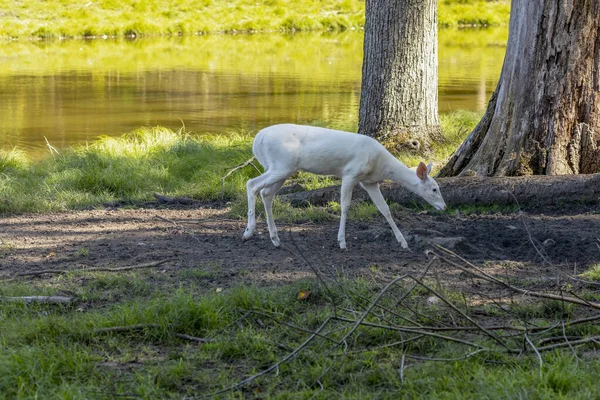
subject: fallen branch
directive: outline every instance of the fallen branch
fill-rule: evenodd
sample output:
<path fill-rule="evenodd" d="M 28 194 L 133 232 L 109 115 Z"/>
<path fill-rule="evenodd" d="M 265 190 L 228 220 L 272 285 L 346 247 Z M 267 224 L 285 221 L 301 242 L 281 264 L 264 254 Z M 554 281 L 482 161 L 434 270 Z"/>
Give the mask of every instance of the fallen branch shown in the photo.
<path fill-rule="evenodd" d="M 21 297 L 0 297 L 0 302 L 23 302 L 27 304 L 35 303 L 48 304 L 70 304 L 76 301 L 76 297 L 58 296 L 23 296 Z"/>
<path fill-rule="evenodd" d="M 542 351 L 553 350 L 559 348 L 566 347 L 593 342 L 597 344 L 600 344 L 600 336 L 592 336 L 594 337 L 590 337 L 583 339 L 570 341 L 566 341 L 562 343 L 552 344 L 554 345 L 549 345 L 537 348 L 538 351 Z"/>
<path fill-rule="evenodd" d="M 191 205 L 196 204 L 199 202 L 196 200 L 184 197 L 170 197 L 154 192 L 153 194 L 155 198 L 156 198 L 158 203 L 163 204 L 174 204 Z"/>
<path fill-rule="evenodd" d="M 272 365 L 268 368 L 239 382 L 235 384 L 215 392 L 206 395 L 202 398 L 212 398 L 217 395 L 225 392 L 237 389 L 274 370 L 278 369 L 280 365 L 285 363 L 296 356 L 298 354 L 312 342 L 317 336 L 327 325 L 331 319 L 328 317 L 319 327 L 318 329 L 293 351 L 279 361 Z"/>
<path fill-rule="evenodd" d="M 487 348 L 478 344 L 460 339 L 427 331 L 428 327 L 424 327 L 421 329 L 415 329 L 397 326 L 384 325 L 367 322 L 363 320 L 359 325 L 382 329 L 401 332 L 418 334 L 419 335 L 429 336 L 462 344 L 472 347 L 487 350 Z M 345 322 L 356 324 L 357 321 L 351 319 L 340 317 L 330 317 L 333 319 Z"/>
<path fill-rule="evenodd" d="M 563 301 L 575 304 L 591 307 L 600 310 L 600 303 L 591 302 L 573 297 L 550 293 L 538 292 L 522 289 L 509 284 L 488 274 L 468 261 L 451 251 L 441 246 L 437 245 L 435 246 L 446 253 L 455 257 L 473 269 L 473 270 L 467 268 L 443 256 L 438 254 L 438 257 L 449 264 L 477 278 L 498 284 L 510 290 L 528 296 Z"/>
<path fill-rule="evenodd" d="M 149 328 L 162 328 L 163 326 L 159 324 L 132 324 L 134 325 L 119 326 L 109 327 L 96 329 L 92 334 L 116 333 L 127 332 L 141 330 Z M 205 343 L 214 342 L 214 340 L 210 339 L 195 337 L 190 335 L 179 333 L 173 333 L 174 336 L 182 339 L 199 343 Z"/>
<path fill-rule="evenodd" d="M 38 276 L 46 274 L 51 275 L 58 275 L 75 272 L 119 272 L 132 270 L 137 269 L 149 268 L 159 266 L 168 262 L 172 260 L 171 258 L 154 262 L 123 267 L 117 267 L 113 268 L 107 267 L 94 267 L 70 270 L 45 270 L 29 272 L 18 273 L 8 280 L 12 280 L 19 277 L 32 276 Z"/>
<path fill-rule="evenodd" d="M 109 327 L 96 329 L 93 333 L 95 334 L 110 333 L 115 333 L 126 332 L 145 329 L 148 328 L 161 328 L 161 325 L 157 324 L 133 324 L 135 325 L 119 326 Z"/>
<path fill-rule="evenodd" d="M 211 339 L 196 337 L 185 334 L 178 333 L 174 333 L 174 336 L 186 340 L 201 343 L 208 343 L 216 341 L 212 339 Z"/>

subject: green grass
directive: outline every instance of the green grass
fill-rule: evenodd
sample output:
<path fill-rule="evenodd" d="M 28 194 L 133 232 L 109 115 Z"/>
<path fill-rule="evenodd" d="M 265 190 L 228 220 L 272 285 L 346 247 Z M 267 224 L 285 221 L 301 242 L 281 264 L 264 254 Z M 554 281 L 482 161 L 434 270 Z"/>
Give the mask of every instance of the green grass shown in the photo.
<path fill-rule="evenodd" d="M 123 202 L 128 203 L 152 200 L 154 191 L 174 196 L 184 195 L 206 200 L 219 198 L 221 194 L 221 177 L 231 168 L 248 159 L 251 154 L 251 138 L 248 134 L 232 132 L 225 136 L 211 136 L 193 137 L 181 131 L 175 132 L 165 128 L 143 128 L 116 138 L 103 138 L 87 146 L 78 147 L 35 163 L 29 163 L 17 149 L 1 153 L 1 159 L 11 160 L 0 165 L 0 212 L 10 212 L 62 210 L 100 205 L 106 202 Z M 243 191 L 246 179 L 258 173 L 251 167 L 247 167 L 228 178 L 225 187 L 224 198 L 228 199 L 236 196 Z"/>
<path fill-rule="evenodd" d="M 154 191 L 172 197 L 183 196 L 203 200 L 233 200 L 232 215 L 245 215 L 245 184 L 248 179 L 258 175 L 258 171 L 250 165 L 230 175 L 222 187 L 222 178 L 228 171 L 251 157 L 252 132 L 231 132 L 220 135 L 191 135 L 181 130 L 174 132 L 165 127 L 139 129 L 119 137 L 105 137 L 85 146 L 76 147 L 58 155 L 54 154 L 41 161 L 31 162 L 20 149 L 0 150 L 0 213 L 57 211 L 102 206 L 107 203 L 126 205 L 134 205 L 153 200 Z M 439 167 L 476 122 L 479 115 L 469 112 L 457 112 L 441 118 L 448 141 L 435 150 L 433 159 Z M 336 212 L 335 205 L 327 208 L 314 207 L 302 210 L 295 209 L 278 201 L 275 206 L 276 215 L 288 221 L 321 221 L 331 219 Z M 338 181 L 331 178 L 302 173 L 292 177 L 307 190 L 333 185 Z M 359 205 L 354 213 L 359 220 L 375 212 L 371 205 Z M 420 159 L 401 156 L 402 162 L 414 167 Z M 350 122 L 345 126 L 335 127 L 354 131 L 356 123 Z"/>
<path fill-rule="evenodd" d="M 0 303 L 0 398 L 13 399 L 40 398 L 49 399 L 103 398 L 125 396 L 148 399 L 206 395 L 270 367 L 307 339 L 308 334 L 292 326 L 313 330 L 335 313 L 330 298 L 336 299 L 339 314 L 349 316 L 343 307 L 364 308 L 379 292 L 381 288 L 369 280 L 339 280 L 326 291 L 313 279 L 271 288 L 255 288 L 246 284 L 218 292 L 208 289 L 201 271 L 223 278 L 223 273 L 214 265 L 200 265 L 192 268 L 180 268 L 168 274 L 150 270 L 118 274 L 100 273 L 76 273 L 34 281 L 1 283 L 0 296 L 49 295 L 69 290 L 79 297 L 79 303 L 72 306 L 32 305 Z M 457 359 L 468 352 L 463 346 L 429 338 L 420 339 L 403 346 L 382 346 L 402 339 L 403 335 L 377 328 L 362 327 L 347 342 L 347 352 L 326 340 L 315 340 L 295 358 L 281 365 L 277 373 L 267 374 L 241 389 L 222 394 L 220 398 L 306 398 L 314 395 L 320 399 L 334 398 L 367 399 L 394 398 L 491 398 L 557 398 L 582 399 L 599 397 L 600 389 L 596 382 L 600 364 L 598 358 L 586 353 L 590 346 L 577 348 L 578 359 L 570 349 L 544 353 L 541 371 L 538 358 L 506 354 L 483 338 L 463 337 L 494 349 L 466 360 L 439 362 L 405 359 L 403 377 L 399 375 L 403 355 Z M 424 290 L 418 290 L 405 301 L 420 309 L 420 322 L 431 324 L 445 322 L 448 310 L 418 307 L 429 294 Z M 349 330 L 342 323 L 331 322 L 326 335 L 338 340 Z M 200 345 L 179 338 L 175 334 L 185 334 L 213 340 Z M 557 307 L 538 306 L 542 313 L 534 318 L 554 318 Z M 142 324 L 138 329 L 100 333 L 97 329 Z M 589 325 L 575 333 L 581 335 L 598 334 L 598 326 Z M 398 297 L 391 293 L 380 302 L 390 308 Z M 297 296 L 300 290 L 312 290 L 309 300 L 299 301 Z M 386 324 L 401 323 L 397 316 L 388 315 Z M 512 305 L 517 318 L 530 318 L 526 313 L 518 314 L 518 305 Z M 411 311 L 400 308 L 397 312 L 414 319 Z M 521 347 L 519 340 L 507 338 L 511 346 Z M 383 322 L 371 314 L 366 321 L 377 323 Z M 242 318 L 249 309 L 260 313 Z M 448 299 L 464 297 L 449 293 Z M 518 319 L 506 323 L 519 324 Z"/>
<path fill-rule="evenodd" d="M 0 15 L 0 37 L 64 37 L 142 35 L 172 35 L 214 32 L 292 31 L 297 30 L 340 30 L 361 28 L 364 24 L 364 1 L 354 0 L 333 0 L 329 1 L 309 0 L 296 1 L 284 0 L 272 0 L 261 2 L 246 0 L 204 0 L 199 2 L 190 0 L 165 1 L 151 0 L 128 0 L 124 1 L 106 0 L 95 1 L 79 0 L 70 1 L 52 0 L 41 2 L 33 0 L 14 1 L 10 0 L 0 0 L 0 10 L 7 10 Z M 485 0 L 446 0 L 439 3 L 439 26 L 487 26 L 508 24 L 510 2 L 506 0 L 491 1 Z"/>
<path fill-rule="evenodd" d="M 589 269 L 584 272 L 585 273 L 580 274 L 581 277 L 588 280 L 595 281 L 600 281 L 600 262 L 599 264 L 595 264 L 589 267 Z"/>

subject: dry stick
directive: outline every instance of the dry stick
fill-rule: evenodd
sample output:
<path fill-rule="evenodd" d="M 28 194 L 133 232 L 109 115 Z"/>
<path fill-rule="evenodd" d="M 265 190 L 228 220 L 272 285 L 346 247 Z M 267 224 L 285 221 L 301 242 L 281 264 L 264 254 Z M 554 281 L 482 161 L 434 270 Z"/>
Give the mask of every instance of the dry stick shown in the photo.
<path fill-rule="evenodd" d="M 390 288 L 399 281 L 404 279 L 409 276 L 409 274 L 405 274 L 396 278 L 388 283 L 380 292 L 359 318 L 358 320 L 354 321 L 347 321 L 350 322 L 354 322 L 354 326 L 344 336 L 341 341 L 346 341 L 347 338 L 354 333 L 358 326 L 362 324 L 364 320 L 372 310 L 381 298 L 387 291 Z"/>
<path fill-rule="evenodd" d="M 254 314 L 261 315 L 265 317 L 269 318 L 278 323 L 297 330 L 307 333 L 314 334 L 322 338 L 332 342 L 337 345 L 341 343 L 324 334 L 321 334 L 311 330 L 297 326 L 293 324 L 278 320 L 274 316 L 258 311 L 252 310 L 251 312 Z"/>
<path fill-rule="evenodd" d="M 476 273 L 445 257 L 438 255 L 441 259 L 461 270 L 482 279 L 496 283 L 505 287 L 515 292 L 530 296 L 555 300 L 559 300 L 581 305 L 588 306 L 600 310 L 600 304 L 586 301 L 578 299 L 578 298 L 548 293 L 535 292 L 519 288 L 511 285 L 488 274 L 455 253 L 441 246 L 435 245 L 440 249 L 456 257 L 465 263 L 470 267 L 476 270 L 479 274 Z"/>
<path fill-rule="evenodd" d="M 516 203 L 518 209 L 521 213 L 520 212 L 521 221 L 528 235 L 529 240 L 532 245 L 538 254 L 542 259 L 542 260 L 551 265 L 553 265 L 552 264 L 539 249 L 537 245 L 535 244 L 528 226 L 522 214 L 520 205 L 516 197 L 512 191 L 508 193 L 512 196 Z"/>
<path fill-rule="evenodd" d="M 182 197 L 176 197 L 174 198 L 163 195 L 157 192 L 152 193 L 159 203 L 161 203 L 170 204 L 175 203 L 187 205 L 196 204 L 198 203 L 198 201 L 190 198 Z"/>
<path fill-rule="evenodd" d="M 228 172 L 222 179 L 222 189 L 221 196 L 222 200 L 224 198 L 225 186 L 225 179 L 229 176 L 234 172 L 249 165 L 252 165 L 259 173 L 260 175 L 260 170 L 251 162 L 255 159 L 254 155 L 253 157 L 241 164 L 235 167 Z"/>
<path fill-rule="evenodd" d="M 600 340 L 600 336 L 592 336 L 594 337 L 589 337 L 584 339 L 569 341 L 571 342 L 565 342 L 552 345 L 545 346 L 539 347 L 537 349 L 538 351 L 542 351 L 553 350 L 559 348 L 576 345 L 583 344 L 591 342 L 596 342 Z"/>
<path fill-rule="evenodd" d="M 181 227 L 176 222 L 167 218 L 157 215 L 155 215 L 155 218 L 166 222 L 171 223 L 176 227 Z"/>
<path fill-rule="evenodd" d="M 412 279 L 428 290 L 439 298 L 446 304 L 474 325 L 486 335 L 507 349 L 508 347 L 501 339 L 491 332 L 487 330 L 482 326 L 453 304 L 440 294 L 433 289 L 429 287 L 419 279 L 411 276 Z"/>
<path fill-rule="evenodd" d="M 327 285 L 320 272 L 317 268 L 313 266 L 300 250 L 299 255 L 295 254 L 291 249 L 284 245 L 280 247 L 282 247 L 293 255 L 302 258 L 316 276 L 318 281 L 321 283 L 329 294 L 333 308 L 334 313 L 337 317 L 337 306 L 335 303 L 335 298 L 332 291 Z M 298 249 L 298 247 L 290 231 L 288 231 L 288 235 L 293 245 Z"/>
<path fill-rule="evenodd" d="M 135 325 L 119 326 L 109 327 L 96 329 L 93 333 L 95 334 L 108 333 L 113 333 L 124 332 L 149 328 L 159 328 L 163 327 L 159 324 L 133 324 Z M 177 333 L 173 333 L 173 335 L 179 338 L 200 343 L 205 343 L 214 342 L 214 340 L 210 339 L 196 337 L 185 334 Z"/>
<path fill-rule="evenodd" d="M 434 337 L 463 344 L 472 347 L 474 347 L 485 350 L 490 350 L 485 347 L 475 343 L 459 339 L 452 337 L 439 334 L 433 332 L 429 332 L 421 329 L 413 329 L 402 327 L 394 326 L 390 326 L 378 324 L 367 322 L 362 321 L 359 325 L 367 326 L 377 328 L 388 330 L 411 333 Z M 352 323 L 356 323 L 357 321 L 345 318 L 339 317 L 330 317 L 340 321 Z M 422 329 L 427 329 L 426 327 Z"/>
<path fill-rule="evenodd" d="M 419 274 L 418 278 L 421 279 L 426 275 L 430 268 L 433 264 L 434 261 L 438 259 L 437 255 L 429 250 L 425 251 L 425 253 L 428 256 L 433 255 L 429 262 L 422 273 L 420 274 Z M 407 291 L 404 295 L 400 297 L 396 303 L 396 307 L 414 290 L 417 285 L 415 282 Z"/>
<path fill-rule="evenodd" d="M 400 374 L 401 384 L 404 385 L 404 374 L 405 354 L 403 354 L 401 360 L 400 370 Z"/>
<path fill-rule="evenodd" d="M 375 302 L 375 306 L 395 316 L 405 320 L 416 325 L 421 325 L 414 321 L 390 309 L 380 305 Z M 400 298 L 395 305 L 397 306 L 413 291 L 417 284 L 413 284 Z M 425 276 L 433 263 L 436 259 L 434 256 L 419 276 L 421 278 Z M 353 291 L 354 294 L 358 296 L 362 299 L 367 300 L 367 298 L 359 293 Z M 380 319 L 385 320 L 378 316 L 376 316 Z"/>
<path fill-rule="evenodd" d="M 27 304 L 35 303 L 52 304 L 70 304 L 76 301 L 75 297 L 57 296 L 24 296 L 22 297 L 0 297 L 0 302 L 24 302 Z"/>
<path fill-rule="evenodd" d="M 159 324 L 133 324 L 135 325 L 119 326 L 109 327 L 96 329 L 93 333 L 95 334 L 106 333 L 120 332 L 124 332 L 143 329 L 148 328 L 159 328 L 163 327 Z"/>
<path fill-rule="evenodd" d="M 435 358 L 416 356 L 407 354 L 403 354 L 403 358 L 404 356 L 407 358 L 424 361 L 438 361 L 442 362 L 453 361 L 458 361 L 467 359 L 477 354 L 487 350 L 488 349 L 478 349 L 463 356 L 455 358 Z"/>
<path fill-rule="evenodd" d="M 196 337 L 185 334 L 178 333 L 174 333 L 174 337 L 175 336 L 179 338 L 200 343 L 208 343 L 216 341 L 212 339 L 211 339 Z"/>
<path fill-rule="evenodd" d="M 378 350 L 386 348 L 393 347 L 413 342 L 422 338 L 423 338 L 424 335 L 420 335 L 407 339 L 398 341 L 374 347 L 358 350 L 348 352 L 347 354 L 357 354 L 362 353 L 368 351 Z M 337 354 L 335 355 L 339 355 L 341 354 Z"/>
<path fill-rule="evenodd" d="M 195 240 L 200 243 L 200 239 L 198 239 L 194 233 L 188 231 L 180 225 L 176 223 L 176 222 L 161 216 L 156 215 L 155 218 L 171 223 L 182 232 L 189 235 Z"/>
<path fill-rule="evenodd" d="M 215 337 L 217 334 L 226 330 L 232 326 L 240 323 L 254 312 L 252 311 L 248 311 L 245 313 L 239 318 L 229 324 L 212 335 L 212 337 Z"/>
<path fill-rule="evenodd" d="M 119 272 L 145 268 L 155 267 L 163 264 L 172 260 L 172 258 L 169 258 L 158 261 L 149 263 L 135 265 L 131 266 L 111 268 L 107 267 L 95 267 L 79 269 L 69 270 L 44 270 L 40 271 L 30 272 L 17 273 L 12 279 L 19 277 L 30 276 L 38 276 L 44 274 L 63 274 L 71 272 Z"/>
<path fill-rule="evenodd" d="M 528 344 L 532 347 L 538 358 L 540 365 L 539 371 L 540 373 L 540 379 L 544 378 L 543 377 L 542 366 L 543 368 L 543 361 L 541 355 L 538 350 L 529 338 L 527 334 L 525 334 L 524 337 Z"/>
<path fill-rule="evenodd" d="M 294 357 L 298 354 L 311 343 L 314 339 L 325 327 L 331 319 L 329 316 L 319 327 L 315 332 L 311 335 L 301 344 L 297 348 L 282 359 L 270 367 L 235 384 L 220 390 L 216 392 L 211 393 L 201 397 L 206 398 L 213 397 L 217 395 L 228 391 L 237 389 L 274 370 L 278 369 L 280 365 L 285 363 Z"/>
<path fill-rule="evenodd" d="M 555 342 L 563 340 L 570 340 L 568 341 L 576 340 L 580 340 L 583 338 L 580 336 L 567 336 L 563 335 L 561 336 L 557 336 L 545 338 L 540 340 L 538 343 L 540 346 L 547 343 Z"/>

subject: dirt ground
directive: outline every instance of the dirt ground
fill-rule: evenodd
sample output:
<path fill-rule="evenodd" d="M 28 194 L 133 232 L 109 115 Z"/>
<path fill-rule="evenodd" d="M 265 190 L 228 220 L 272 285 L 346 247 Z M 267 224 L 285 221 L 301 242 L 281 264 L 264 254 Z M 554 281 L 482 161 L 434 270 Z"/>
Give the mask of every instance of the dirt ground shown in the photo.
<path fill-rule="evenodd" d="M 320 268 L 333 268 L 349 277 L 372 274 L 375 269 L 388 275 L 421 270 L 428 260 L 424 251 L 439 242 L 476 264 L 515 264 L 523 274 L 539 278 L 553 279 L 558 268 L 570 274 L 577 274 L 600 261 L 600 205 L 573 207 L 567 209 L 544 209 L 506 214 L 454 215 L 404 210 L 394 216 L 411 249 L 403 250 L 395 240 L 385 220 L 380 216 L 369 222 L 349 222 L 347 229 L 348 250 L 342 252 L 337 245 L 337 222 L 318 224 L 278 224 L 283 248 L 272 247 L 264 220 L 258 219 L 258 234 L 248 241 L 240 240 L 246 221 L 227 219 L 227 209 L 202 204 L 184 208 L 108 209 L 57 213 L 5 216 L 0 218 L 0 276 L 5 277 L 18 273 L 52 269 L 74 269 L 86 266 L 129 266 L 170 258 L 162 267 L 165 271 L 191 267 L 214 272 L 206 282 L 208 287 L 227 287 L 250 282 L 260 286 L 285 283 L 313 275 L 309 263 Z"/>

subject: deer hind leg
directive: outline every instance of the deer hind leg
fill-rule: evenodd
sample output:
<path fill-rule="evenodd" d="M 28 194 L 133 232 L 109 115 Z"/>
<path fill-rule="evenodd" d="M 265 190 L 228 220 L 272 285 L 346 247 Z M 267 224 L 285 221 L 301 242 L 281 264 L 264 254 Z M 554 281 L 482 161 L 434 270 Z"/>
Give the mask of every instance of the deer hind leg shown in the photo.
<path fill-rule="evenodd" d="M 270 234 L 270 238 L 275 247 L 280 247 L 280 240 L 278 236 L 277 228 L 274 221 L 272 210 L 272 206 L 273 200 L 277 193 L 284 183 L 286 179 L 283 179 L 269 186 L 267 186 L 260 191 L 261 197 L 262 198 L 266 214 L 268 228 Z"/>
<path fill-rule="evenodd" d="M 294 172 L 282 172 L 274 173 L 268 171 L 258 177 L 248 180 L 247 184 L 248 210 L 248 223 L 243 235 L 243 239 L 249 239 L 254 233 L 256 226 L 255 207 L 256 209 L 256 198 L 259 192 L 263 189 L 286 179 Z"/>
<path fill-rule="evenodd" d="M 392 218 L 391 212 L 380 190 L 378 183 L 361 183 L 361 185 L 367 192 L 378 209 L 385 218 L 389 224 L 392 229 L 397 240 L 401 245 L 402 248 L 408 248 L 408 244 Z"/>

